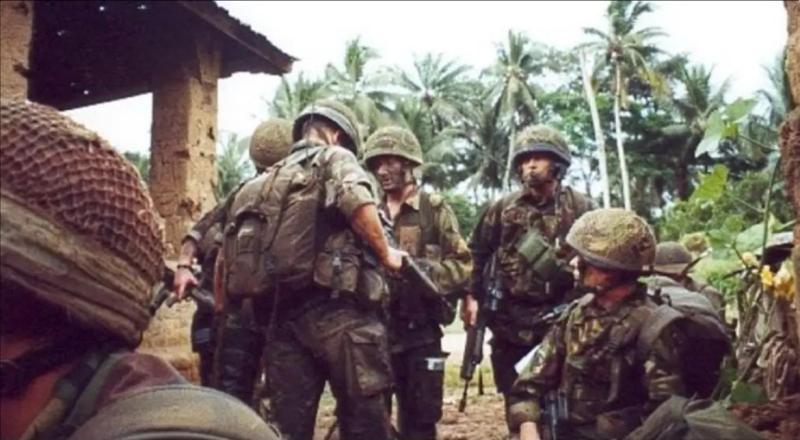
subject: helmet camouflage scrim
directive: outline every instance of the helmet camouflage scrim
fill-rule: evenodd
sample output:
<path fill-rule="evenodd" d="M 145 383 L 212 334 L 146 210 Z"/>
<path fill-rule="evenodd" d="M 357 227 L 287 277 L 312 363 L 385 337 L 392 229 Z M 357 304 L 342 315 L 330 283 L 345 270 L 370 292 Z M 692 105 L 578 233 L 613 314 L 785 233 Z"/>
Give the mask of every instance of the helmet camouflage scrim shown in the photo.
<path fill-rule="evenodd" d="M 50 107 L 20 100 L 1 99 L 0 104 L 0 189 L 2 207 L 0 243 L 3 286 L 18 286 L 12 290 L 63 310 L 83 328 L 115 336 L 132 346 L 137 344 L 151 317 L 147 308 L 155 282 L 161 278 L 164 270 L 162 233 L 152 201 L 136 169 L 99 136 Z"/>
<path fill-rule="evenodd" d="M 651 267 L 654 261 L 656 244 L 654 234 L 646 221 L 631 211 L 617 208 L 607 208 L 590 211 L 581 216 L 573 225 L 567 234 L 566 241 L 579 255 L 589 263 L 599 268 L 634 272 L 640 272 Z"/>
<path fill-rule="evenodd" d="M 678 275 L 684 274 L 688 266 L 693 263 L 694 259 L 689 251 L 685 246 L 678 242 L 672 241 L 659 243 L 656 248 L 654 267 L 657 272 Z"/>
<path fill-rule="evenodd" d="M 340 128 L 346 135 L 347 139 L 342 140 L 342 146 L 349 149 L 358 157 L 361 142 L 358 121 L 352 110 L 345 105 L 337 101 L 329 100 L 320 100 L 315 102 L 306 108 L 298 115 L 293 124 L 292 138 L 295 143 L 302 138 L 302 132 L 303 126 L 307 120 L 313 117 L 322 117 Z"/>
<path fill-rule="evenodd" d="M 517 170 L 520 164 L 525 157 L 532 153 L 547 153 L 566 167 L 570 166 L 571 160 L 571 155 L 567 141 L 559 131 L 549 126 L 543 125 L 534 125 L 523 130 L 516 138 L 512 160 L 512 169 Z"/>
<path fill-rule="evenodd" d="M 278 118 L 274 118 L 261 123 L 255 130 L 250 139 L 249 152 L 251 160 L 257 168 L 266 169 L 287 156 L 292 144 L 292 124 L 289 120 Z"/>
<path fill-rule="evenodd" d="M 376 131 L 367 139 L 364 150 L 363 162 L 369 167 L 372 159 L 383 156 L 396 156 L 407 160 L 417 166 L 422 165 L 424 162 L 422 151 L 419 143 L 416 137 L 410 130 L 395 126 L 382 127 Z"/>

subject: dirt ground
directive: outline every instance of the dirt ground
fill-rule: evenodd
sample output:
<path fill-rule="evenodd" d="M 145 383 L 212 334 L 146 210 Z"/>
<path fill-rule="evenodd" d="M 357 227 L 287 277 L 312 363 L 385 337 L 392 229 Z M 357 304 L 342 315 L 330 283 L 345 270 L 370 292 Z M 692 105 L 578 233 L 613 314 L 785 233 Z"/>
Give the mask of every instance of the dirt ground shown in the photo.
<path fill-rule="evenodd" d="M 734 404 L 732 411 L 742 420 L 750 426 L 765 435 L 768 440 L 793 440 L 800 439 L 800 393 L 781 400 L 760 405 L 744 404 Z"/>

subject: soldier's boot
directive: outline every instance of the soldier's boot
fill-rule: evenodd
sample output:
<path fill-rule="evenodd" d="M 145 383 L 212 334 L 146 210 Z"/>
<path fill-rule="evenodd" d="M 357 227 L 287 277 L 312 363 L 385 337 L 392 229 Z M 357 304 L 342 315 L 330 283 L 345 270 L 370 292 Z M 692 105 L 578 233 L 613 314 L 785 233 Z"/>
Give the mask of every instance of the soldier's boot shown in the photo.
<path fill-rule="evenodd" d="M 253 397 L 257 376 L 260 370 L 260 363 L 264 345 L 263 334 L 254 324 L 242 318 L 238 311 L 232 311 L 225 316 L 222 322 L 216 354 L 215 388 L 232 395 L 250 405 Z"/>

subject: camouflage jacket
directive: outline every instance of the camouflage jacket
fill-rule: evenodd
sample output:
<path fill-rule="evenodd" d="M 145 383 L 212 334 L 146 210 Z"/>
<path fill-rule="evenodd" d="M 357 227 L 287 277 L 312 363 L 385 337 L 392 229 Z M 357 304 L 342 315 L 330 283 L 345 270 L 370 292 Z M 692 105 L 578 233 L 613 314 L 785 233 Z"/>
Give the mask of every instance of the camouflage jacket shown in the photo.
<path fill-rule="evenodd" d="M 545 283 L 516 249 L 531 234 L 536 234 L 553 248 L 556 261 L 563 266 L 568 262 L 569 254 L 561 244 L 573 222 L 584 213 L 594 208 L 593 201 L 569 187 L 564 187 L 559 193 L 558 204 L 553 200 L 536 201 L 527 190 L 518 190 L 494 203 L 484 212 L 475 228 L 469 245 L 473 258 L 473 269 L 470 290 L 481 302 L 484 288 L 484 279 L 491 258 L 497 253 L 498 261 L 497 271 L 506 293 L 500 310 L 489 324 L 494 336 L 518 345 L 531 346 L 539 341 L 547 329 L 535 323 L 537 316 L 547 313 L 553 306 L 563 302 L 566 294 L 572 287 L 571 271 L 565 267 L 559 271 L 559 276 Z"/>
<path fill-rule="evenodd" d="M 641 419 L 672 394 L 684 394 L 685 388 L 680 372 L 680 359 L 684 338 L 677 327 L 668 328 L 646 351 L 637 348 L 639 332 L 656 306 L 648 297 L 646 286 L 639 285 L 636 292 L 607 311 L 594 301 L 594 295 L 589 294 L 574 302 L 547 334 L 513 386 L 509 416 L 515 425 L 528 421 L 538 422 L 541 418 L 540 401 L 547 393 L 557 390 L 565 396 L 569 410 L 568 425 L 585 425 L 613 418 L 611 414 L 622 415 L 626 431 L 640 423 Z"/>
<path fill-rule="evenodd" d="M 416 259 L 422 267 L 427 269 L 433 281 L 439 286 L 443 298 L 423 298 L 419 293 L 414 291 L 415 287 L 401 280 L 392 280 L 391 295 L 389 309 L 389 335 L 392 351 L 398 351 L 436 341 L 442 336 L 439 324 L 447 324 L 455 315 L 454 297 L 463 290 L 470 274 L 472 261 L 465 241 L 460 234 L 457 219 L 453 211 L 440 195 L 418 191 L 409 197 L 403 204 L 393 223 L 394 232 L 399 247 Z M 388 215 L 388 208 L 385 203 L 381 207 Z"/>

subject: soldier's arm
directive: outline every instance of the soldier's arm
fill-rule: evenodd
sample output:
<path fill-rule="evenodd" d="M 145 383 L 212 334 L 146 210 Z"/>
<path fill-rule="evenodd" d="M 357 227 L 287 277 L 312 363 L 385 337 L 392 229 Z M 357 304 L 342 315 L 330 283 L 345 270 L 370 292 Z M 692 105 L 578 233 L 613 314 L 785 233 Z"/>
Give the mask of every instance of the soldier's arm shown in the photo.
<path fill-rule="evenodd" d="M 371 247 L 384 266 L 393 270 L 399 270 L 402 265 L 402 253 L 390 247 L 386 238 L 381 224 L 376 205 L 367 174 L 360 166 L 352 153 L 342 148 L 336 147 L 329 147 L 324 153 L 325 175 L 325 205 L 336 209 L 347 218 L 354 232 Z"/>
<path fill-rule="evenodd" d="M 478 300 L 482 299 L 481 296 L 483 292 L 484 280 L 484 270 L 496 249 L 499 244 L 500 238 L 500 218 L 502 207 L 502 203 L 496 202 L 484 211 L 475 227 L 470 241 L 468 246 L 472 256 L 472 272 L 469 287 L 469 292 Z"/>
<path fill-rule="evenodd" d="M 224 224 L 228 206 L 233 197 L 229 196 L 223 202 L 219 203 L 202 217 L 183 238 L 178 259 L 178 268 L 175 274 L 173 288 L 179 298 L 184 298 L 186 288 L 198 284 L 197 280 L 188 268 L 193 262 L 195 258 L 201 259 L 208 250 L 202 247 L 203 238 L 214 225 L 219 224 Z"/>
<path fill-rule="evenodd" d="M 441 252 L 441 261 L 428 261 L 432 268 L 432 279 L 439 287 L 442 294 L 447 295 L 464 288 L 469 279 L 472 269 L 472 258 L 466 243 L 459 231 L 458 222 L 454 211 L 444 201 L 434 217 L 439 234 L 438 241 Z"/>
<path fill-rule="evenodd" d="M 644 368 L 645 388 L 648 392 L 648 400 L 644 409 L 646 414 L 652 411 L 661 403 L 673 395 L 686 396 L 686 387 L 681 374 L 681 366 L 680 361 L 685 338 L 677 326 L 673 325 L 663 330 L 659 338 L 655 340 L 645 359 Z"/>
<path fill-rule="evenodd" d="M 512 388 L 509 398 L 508 416 L 511 427 L 515 429 L 524 423 L 529 422 L 538 423 L 541 418 L 540 400 L 543 395 L 558 386 L 565 354 L 564 337 L 564 328 L 566 324 L 566 319 L 562 319 L 549 330 L 529 363 L 521 373 Z"/>

